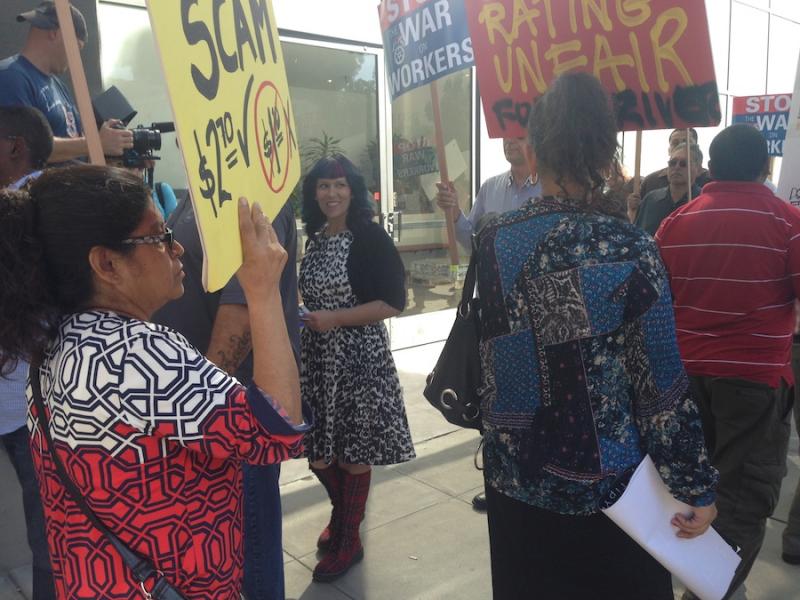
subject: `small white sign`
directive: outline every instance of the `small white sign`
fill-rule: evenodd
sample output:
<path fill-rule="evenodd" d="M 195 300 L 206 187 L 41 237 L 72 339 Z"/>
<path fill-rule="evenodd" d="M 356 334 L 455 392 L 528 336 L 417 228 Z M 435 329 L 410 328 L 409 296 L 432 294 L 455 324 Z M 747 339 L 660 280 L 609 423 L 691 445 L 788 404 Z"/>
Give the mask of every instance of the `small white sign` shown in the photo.
<path fill-rule="evenodd" d="M 800 61 L 799 59 L 789 118 L 789 124 L 783 148 L 783 154 L 777 196 L 782 199 L 789 201 L 792 205 L 800 207 L 800 75 Z"/>

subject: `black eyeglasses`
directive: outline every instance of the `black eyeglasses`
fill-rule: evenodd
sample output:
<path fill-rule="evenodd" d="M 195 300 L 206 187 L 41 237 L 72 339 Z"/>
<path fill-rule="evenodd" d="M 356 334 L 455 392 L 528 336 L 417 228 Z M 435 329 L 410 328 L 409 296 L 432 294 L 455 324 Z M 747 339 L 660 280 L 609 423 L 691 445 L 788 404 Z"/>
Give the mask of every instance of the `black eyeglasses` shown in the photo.
<path fill-rule="evenodd" d="M 156 235 L 134 237 L 122 240 L 120 243 L 124 245 L 144 245 L 166 243 L 169 250 L 173 252 L 174 246 L 174 237 L 173 232 L 170 228 L 166 227 L 164 233 Z"/>
<path fill-rule="evenodd" d="M 669 167 L 674 167 L 679 165 L 681 168 L 685 168 L 688 164 L 687 160 L 681 159 L 671 159 L 667 162 Z"/>

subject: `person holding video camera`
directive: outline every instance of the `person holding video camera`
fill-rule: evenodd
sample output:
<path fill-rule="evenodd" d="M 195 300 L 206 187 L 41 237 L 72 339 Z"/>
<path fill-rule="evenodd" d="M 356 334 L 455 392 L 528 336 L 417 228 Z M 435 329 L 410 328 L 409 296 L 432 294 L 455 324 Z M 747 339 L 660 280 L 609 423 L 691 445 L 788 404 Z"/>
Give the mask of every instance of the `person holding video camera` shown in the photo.
<path fill-rule="evenodd" d="M 68 65 L 64 43 L 53 0 L 43 2 L 35 9 L 19 14 L 16 21 L 29 23 L 30 29 L 21 53 L 0 60 L 0 106 L 29 106 L 39 109 L 46 117 L 54 133 L 53 151 L 49 158 L 49 163 L 61 163 L 77 159 L 89 153 L 79 114 L 69 92 L 58 76 L 66 72 Z M 99 133 L 103 151 L 108 156 L 121 156 L 125 150 L 133 147 L 133 134 L 116 120 L 108 120 L 102 124 Z M 79 10 L 71 6 L 72 16 L 79 45 L 82 49 L 88 37 L 86 22 Z"/>

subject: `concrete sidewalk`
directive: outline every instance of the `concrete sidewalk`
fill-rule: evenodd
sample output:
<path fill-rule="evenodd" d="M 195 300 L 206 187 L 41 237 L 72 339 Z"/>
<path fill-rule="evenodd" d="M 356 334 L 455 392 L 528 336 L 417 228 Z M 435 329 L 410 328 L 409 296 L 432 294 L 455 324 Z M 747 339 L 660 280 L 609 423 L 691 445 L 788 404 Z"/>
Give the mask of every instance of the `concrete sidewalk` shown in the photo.
<path fill-rule="evenodd" d="M 435 599 L 484 600 L 491 597 L 488 539 L 485 516 L 472 510 L 471 498 L 482 486 L 481 474 L 472 465 L 478 438 L 476 432 L 460 430 L 446 423 L 421 395 L 424 379 L 439 354 L 441 343 L 394 353 L 403 386 L 411 428 L 419 458 L 404 465 L 376 469 L 362 532 L 366 558 L 337 583 L 320 585 L 311 582 L 311 572 L 317 561 L 315 540 L 329 517 L 329 502 L 322 487 L 308 471 L 305 461 L 293 461 L 283 466 L 281 482 L 284 514 L 284 548 L 287 597 L 300 600 L 431 600 Z M 791 567 L 780 560 L 780 538 L 800 471 L 797 436 L 793 434 L 788 477 L 784 480 L 780 503 L 768 526 L 767 540 L 748 582 L 748 600 L 800 600 L 800 567 Z M 30 598 L 30 559 L 25 542 L 18 487 L 4 455 L 0 457 L 0 476 L 7 484 L 0 487 L 0 565 L 16 565 L 10 572 L 0 572 L 0 600 Z"/>

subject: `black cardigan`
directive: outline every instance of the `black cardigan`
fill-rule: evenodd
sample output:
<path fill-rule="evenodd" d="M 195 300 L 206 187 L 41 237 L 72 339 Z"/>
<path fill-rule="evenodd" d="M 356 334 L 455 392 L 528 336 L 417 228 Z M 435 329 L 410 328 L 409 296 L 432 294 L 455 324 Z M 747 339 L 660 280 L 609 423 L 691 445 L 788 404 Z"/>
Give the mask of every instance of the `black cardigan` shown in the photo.
<path fill-rule="evenodd" d="M 362 305 L 378 299 L 401 311 L 405 309 L 406 301 L 405 270 L 399 254 L 392 240 L 381 226 L 373 222 L 368 222 L 353 230 L 353 241 L 347 261 L 348 277 L 354 293 Z"/>

